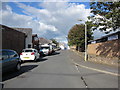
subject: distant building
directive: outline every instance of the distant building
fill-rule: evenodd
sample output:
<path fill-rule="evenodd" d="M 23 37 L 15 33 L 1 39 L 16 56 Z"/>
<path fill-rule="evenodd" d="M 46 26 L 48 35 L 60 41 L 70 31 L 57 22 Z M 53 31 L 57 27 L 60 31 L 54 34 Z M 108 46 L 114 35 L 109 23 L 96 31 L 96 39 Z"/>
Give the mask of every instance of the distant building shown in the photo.
<path fill-rule="evenodd" d="M 21 52 L 25 47 L 25 40 L 26 36 L 25 33 L 21 32 L 9 27 L 4 25 L 0 25 L 0 28 L 2 32 L 2 49 L 10 49 L 15 50 L 19 55 Z"/>
<path fill-rule="evenodd" d="M 65 49 L 65 44 L 63 43 L 59 43 L 59 47 L 63 50 Z"/>
<path fill-rule="evenodd" d="M 25 48 L 29 48 L 27 47 L 31 45 L 32 47 L 32 29 L 30 28 L 12 28 L 14 29 L 21 32 L 25 33 L 26 36 L 25 41 Z"/>

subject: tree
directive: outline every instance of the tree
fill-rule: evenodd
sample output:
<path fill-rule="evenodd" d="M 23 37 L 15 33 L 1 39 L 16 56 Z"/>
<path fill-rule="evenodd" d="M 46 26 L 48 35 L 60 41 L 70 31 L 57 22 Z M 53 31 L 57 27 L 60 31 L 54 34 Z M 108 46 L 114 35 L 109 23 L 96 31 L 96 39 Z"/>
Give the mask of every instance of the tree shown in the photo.
<path fill-rule="evenodd" d="M 93 25 L 92 29 L 94 30 L 98 29 L 102 31 L 106 31 L 104 32 L 109 33 L 111 31 L 116 31 L 116 29 L 120 28 L 120 2 L 91 2 L 90 4 L 92 11 L 91 9 L 91 13 L 93 13 L 93 15 L 89 17 L 88 18 L 92 21 Z"/>
<path fill-rule="evenodd" d="M 81 50 L 79 51 L 84 51 L 85 49 L 85 25 L 83 24 L 78 24 L 80 25 L 77 24 L 73 26 L 70 30 L 68 34 L 68 44 L 69 46 L 76 45 L 76 46 L 77 51 L 79 47 Z M 85 24 L 88 24 L 87 33 L 87 41 L 91 40 L 92 39 L 93 39 L 92 33 L 90 29 L 89 30 L 90 27 L 88 22 Z"/>
<path fill-rule="evenodd" d="M 52 43 L 56 44 L 57 47 L 59 43 L 54 39 L 49 39 L 53 42 Z"/>

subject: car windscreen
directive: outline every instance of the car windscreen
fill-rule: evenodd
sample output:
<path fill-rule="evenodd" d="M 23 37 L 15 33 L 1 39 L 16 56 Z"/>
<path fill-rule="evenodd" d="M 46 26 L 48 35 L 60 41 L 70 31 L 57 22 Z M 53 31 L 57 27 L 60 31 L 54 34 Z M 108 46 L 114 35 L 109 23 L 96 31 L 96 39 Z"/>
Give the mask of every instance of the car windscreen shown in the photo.
<path fill-rule="evenodd" d="M 49 49 L 49 47 L 41 47 L 41 49 Z"/>
<path fill-rule="evenodd" d="M 33 52 L 33 50 L 25 50 L 22 52 Z"/>

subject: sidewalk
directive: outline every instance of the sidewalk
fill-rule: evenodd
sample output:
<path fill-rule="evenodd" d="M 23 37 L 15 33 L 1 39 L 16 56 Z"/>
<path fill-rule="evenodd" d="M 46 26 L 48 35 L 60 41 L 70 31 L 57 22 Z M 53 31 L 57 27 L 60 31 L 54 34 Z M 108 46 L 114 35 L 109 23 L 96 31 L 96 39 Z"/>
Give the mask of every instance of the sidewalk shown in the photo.
<path fill-rule="evenodd" d="M 81 56 L 79 52 L 72 50 L 70 51 L 74 52 L 74 54 L 76 58 L 74 60 L 73 58 L 73 63 L 81 67 L 94 70 L 96 71 L 105 73 L 118 76 L 119 71 L 118 73 L 118 67 L 111 66 L 107 65 L 94 62 L 88 61 L 84 61 L 84 57 L 82 55 Z"/>
<path fill-rule="evenodd" d="M 88 61 L 96 63 L 103 64 L 111 66 L 120 67 L 120 60 L 116 57 L 108 58 L 110 57 L 100 56 L 92 55 L 88 55 Z M 71 50 L 73 51 L 78 55 L 84 60 L 84 54 L 85 56 L 84 52 L 79 52 L 75 50 Z"/>

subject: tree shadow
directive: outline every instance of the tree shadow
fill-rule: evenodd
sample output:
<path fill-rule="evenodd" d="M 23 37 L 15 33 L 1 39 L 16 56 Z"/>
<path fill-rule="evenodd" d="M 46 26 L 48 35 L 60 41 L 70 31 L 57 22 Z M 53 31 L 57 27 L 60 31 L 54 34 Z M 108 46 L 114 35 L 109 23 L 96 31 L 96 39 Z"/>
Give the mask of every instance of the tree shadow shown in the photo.
<path fill-rule="evenodd" d="M 28 72 L 33 69 L 37 67 L 39 65 L 24 65 L 26 66 L 22 66 L 20 70 L 21 71 L 14 72 L 12 71 L 5 73 L 2 74 L 2 81 L 5 81 L 16 77 L 26 72 Z"/>
<path fill-rule="evenodd" d="M 106 56 L 111 57 L 119 57 L 119 54 L 118 56 L 120 49 L 119 51 L 120 43 L 119 44 L 120 40 L 111 40 L 113 41 L 109 41 L 101 43 L 100 43 L 96 49 L 96 54 L 101 56 L 105 56 L 108 57 Z"/>

